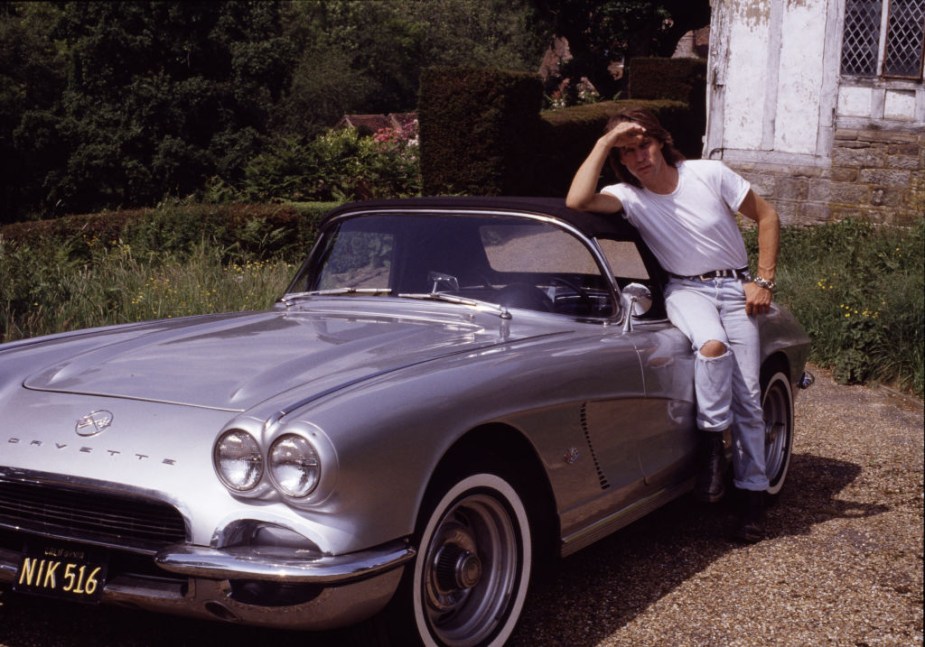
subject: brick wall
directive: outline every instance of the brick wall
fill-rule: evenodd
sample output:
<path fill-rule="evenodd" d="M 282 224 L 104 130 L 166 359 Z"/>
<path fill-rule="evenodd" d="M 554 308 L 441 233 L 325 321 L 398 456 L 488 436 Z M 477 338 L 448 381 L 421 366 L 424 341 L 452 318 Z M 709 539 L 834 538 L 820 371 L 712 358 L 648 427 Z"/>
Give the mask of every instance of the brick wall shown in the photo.
<path fill-rule="evenodd" d="M 925 216 L 925 132 L 868 129 L 856 130 L 843 128 L 835 131 L 830 167 L 805 166 L 775 163 L 741 162 L 730 165 L 750 181 L 756 191 L 774 204 L 786 225 L 807 225 L 851 218 L 863 218 L 880 224 L 908 225 Z"/>

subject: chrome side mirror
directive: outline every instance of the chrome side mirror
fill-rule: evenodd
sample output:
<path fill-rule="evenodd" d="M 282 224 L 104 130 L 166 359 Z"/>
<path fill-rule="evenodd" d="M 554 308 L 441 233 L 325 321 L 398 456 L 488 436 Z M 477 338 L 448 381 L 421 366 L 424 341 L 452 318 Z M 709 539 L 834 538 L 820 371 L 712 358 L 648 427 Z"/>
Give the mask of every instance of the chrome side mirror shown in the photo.
<path fill-rule="evenodd" d="M 641 316 L 647 313 L 652 307 L 652 295 L 649 288 L 639 283 L 630 283 L 621 290 L 621 299 L 625 315 L 623 327 L 623 332 L 628 332 L 632 331 L 632 318 L 635 316 Z"/>

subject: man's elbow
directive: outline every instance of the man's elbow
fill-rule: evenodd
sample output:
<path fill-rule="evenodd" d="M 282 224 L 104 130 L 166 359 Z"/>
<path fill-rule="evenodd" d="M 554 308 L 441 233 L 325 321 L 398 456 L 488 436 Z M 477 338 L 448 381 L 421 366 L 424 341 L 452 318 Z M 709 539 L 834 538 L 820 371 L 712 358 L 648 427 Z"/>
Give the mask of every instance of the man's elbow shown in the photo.
<path fill-rule="evenodd" d="M 587 208 L 586 201 L 573 196 L 567 196 L 565 202 L 566 206 L 571 209 L 578 210 L 586 210 Z"/>
<path fill-rule="evenodd" d="M 618 199 L 613 196 L 597 193 L 590 196 L 570 195 L 566 197 L 566 206 L 572 209 L 588 212 L 599 213 L 614 213 L 623 208 Z"/>

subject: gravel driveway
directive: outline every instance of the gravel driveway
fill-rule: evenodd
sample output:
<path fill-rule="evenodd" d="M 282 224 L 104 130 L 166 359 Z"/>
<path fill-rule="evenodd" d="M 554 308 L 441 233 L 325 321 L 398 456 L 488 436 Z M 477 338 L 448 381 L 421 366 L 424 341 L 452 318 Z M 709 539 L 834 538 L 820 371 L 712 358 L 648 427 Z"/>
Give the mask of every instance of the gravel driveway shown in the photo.
<path fill-rule="evenodd" d="M 728 505 L 706 506 L 685 498 L 562 562 L 534 585 L 513 645 L 616 646 L 854 645 L 923 645 L 923 402 L 884 390 L 835 385 L 824 371 L 816 370 L 817 384 L 799 396 L 797 404 L 797 439 L 787 485 L 778 502 L 769 512 L 770 539 L 750 547 L 728 543 L 723 536 L 730 519 Z M 308 636 L 155 616 L 131 610 L 69 606 L 3 594 L 0 598 L 0 647 L 195 645 L 199 647 L 343 645 L 338 635 Z"/>

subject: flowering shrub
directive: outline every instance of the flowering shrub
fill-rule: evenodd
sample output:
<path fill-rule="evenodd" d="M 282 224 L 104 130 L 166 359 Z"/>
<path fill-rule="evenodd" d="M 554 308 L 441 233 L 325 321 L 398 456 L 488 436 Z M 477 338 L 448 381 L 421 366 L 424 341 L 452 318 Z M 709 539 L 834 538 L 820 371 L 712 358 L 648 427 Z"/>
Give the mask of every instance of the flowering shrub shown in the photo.
<path fill-rule="evenodd" d="M 373 139 L 380 144 L 388 146 L 397 146 L 403 149 L 417 149 L 419 142 L 419 125 L 416 119 L 406 124 L 399 124 L 394 127 L 389 127 L 381 128 L 373 135 Z"/>
<path fill-rule="evenodd" d="M 353 128 L 330 130 L 311 142 L 301 144 L 291 139 L 279 140 L 265 153 L 254 159 L 247 167 L 244 195 L 247 200 L 266 201 L 281 199 L 299 201 L 341 201 L 376 198 L 419 196 L 421 187 L 417 120 L 405 125 L 381 129 L 371 136 L 362 136 Z"/>
<path fill-rule="evenodd" d="M 546 97 L 547 108 L 554 110 L 565 108 L 574 105 L 583 105 L 596 103 L 601 101 L 601 96 L 596 88 L 587 77 L 582 77 L 576 86 L 572 88 L 570 79 L 564 79 L 552 93 Z"/>

